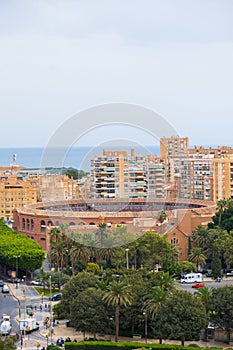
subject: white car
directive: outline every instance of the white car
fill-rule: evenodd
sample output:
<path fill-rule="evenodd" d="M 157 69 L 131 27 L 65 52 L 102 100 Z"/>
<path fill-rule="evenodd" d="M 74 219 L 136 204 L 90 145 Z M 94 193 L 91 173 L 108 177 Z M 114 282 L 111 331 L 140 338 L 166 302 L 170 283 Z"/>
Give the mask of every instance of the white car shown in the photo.
<path fill-rule="evenodd" d="M 41 286 L 42 285 L 41 281 L 34 280 L 30 283 L 33 285 L 37 286 Z"/>
<path fill-rule="evenodd" d="M 2 288 L 2 293 L 9 293 L 9 289 L 7 285 L 5 283 Z"/>

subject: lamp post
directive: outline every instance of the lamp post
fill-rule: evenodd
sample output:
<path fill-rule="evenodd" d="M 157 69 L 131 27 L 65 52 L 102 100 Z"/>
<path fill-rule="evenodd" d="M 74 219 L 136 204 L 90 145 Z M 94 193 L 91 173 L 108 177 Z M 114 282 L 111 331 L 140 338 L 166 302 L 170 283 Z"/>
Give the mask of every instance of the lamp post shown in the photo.
<path fill-rule="evenodd" d="M 16 258 L 16 290 L 18 287 L 18 258 L 20 258 L 20 255 L 15 255 L 12 257 Z"/>
<path fill-rule="evenodd" d="M 145 341 L 147 344 L 147 315 L 146 311 L 143 312 L 145 324 Z"/>
<path fill-rule="evenodd" d="M 49 277 L 50 283 L 50 343 L 53 344 L 52 337 L 53 330 L 52 323 L 52 273 L 54 270 L 52 267 L 51 272 L 51 273 Z"/>
<path fill-rule="evenodd" d="M 129 269 L 129 258 L 128 251 L 129 253 L 129 248 L 127 248 L 125 249 L 126 255 L 126 268 Z"/>

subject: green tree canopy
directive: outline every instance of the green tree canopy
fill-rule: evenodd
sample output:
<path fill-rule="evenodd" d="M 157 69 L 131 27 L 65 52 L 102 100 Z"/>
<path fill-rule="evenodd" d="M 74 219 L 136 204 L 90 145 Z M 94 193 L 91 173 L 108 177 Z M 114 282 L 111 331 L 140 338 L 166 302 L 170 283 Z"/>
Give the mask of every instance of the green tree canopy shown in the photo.
<path fill-rule="evenodd" d="M 45 258 L 45 254 L 42 248 L 38 243 L 24 235 L 13 231 L 6 225 L 0 219 L 0 264 L 5 267 L 9 269 L 16 269 L 16 256 L 18 257 L 17 260 L 19 275 L 22 271 L 24 273 L 28 271 L 31 272 L 41 267 Z"/>

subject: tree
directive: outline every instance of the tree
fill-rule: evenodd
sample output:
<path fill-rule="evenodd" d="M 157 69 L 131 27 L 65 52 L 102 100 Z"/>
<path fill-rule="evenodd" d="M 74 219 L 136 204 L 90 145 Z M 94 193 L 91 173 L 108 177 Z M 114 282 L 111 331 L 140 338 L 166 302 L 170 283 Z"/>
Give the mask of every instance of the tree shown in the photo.
<path fill-rule="evenodd" d="M 8 337 L 4 338 L 6 339 L 0 339 L 0 350 L 14 350 L 15 348 L 14 344 L 14 340 Z"/>
<path fill-rule="evenodd" d="M 160 322 L 163 312 L 163 307 L 165 302 L 169 296 L 169 292 L 163 289 L 159 286 L 153 286 L 151 290 L 145 297 L 143 308 L 148 316 L 150 316 L 154 322 L 151 323 L 151 326 L 155 334 L 159 339 L 161 345 L 162 343 L 162 339 L 166 338 L 166 333 L 164 333 L 164 329 L 161 325 Z"/>
<path fill-rule="evenodd" d="M 213 294 L 213 290 L 212 286 L 211 288 L 205 287 L 201 287 L 203 288 L 200 288 L 194 292 L 194 296 L 202 302 L 205 307 L 206 311 L 206 313 L 207 315 L 209 310 L 208 310 L 207 306 Z M 205 326 L 205 339 L 207 342 L 207 331 L 208 321 Z"/>
<path fill-rule="evenodd" d="M 23 235 L 13 231 L 0 219 L 0 264 L 4 269 L 6 274 L 7 269 L 15 269 L 16 263 L 15 256 L 21 256 L 18 259 L 18 267 L 19 275 L 27 274 L 27 272 L 33 273 L 34 270 L 41 268 L 42 265 L 45 258 L 45 254 L 42 248 L 38 243 Z"/>
<path fill-rule="evenodd" d="M 147 313 L 149 314 L 154 318 L 157 312 L 161 309 L 163 304 L 169 295 L 167 290 L 162 289 L 160 286 L 154 286 L 149 293 L 145 298 L 144 307 Z"/>
<path fill-rule="evenodd" d="M 169 272 L 165 272 L 164 271 L 156 273 L 157 277 L 156 280 L 160 288 L 166 292 L 170 291 L 170 292 L 174 290 L 175 286 L 174 276 L 170 275 Z"/>
<path fill-rule="evenodd" d="M 233 286 L 226 286 L 214 289 L 210 300 L 207 306 L 210 312 L 210 321 L 215 325 L 225 331 L 227 335 L 229 344 L 231 340 L 231 333 L 233 329 Z"/>
<path fill-rule="evenodd" d="M 222 200 L 219 200 L 217 204 L 217 209 L 219 218 L 219 222 L 218 220 L 219 225 L 221 224 L 221 220 L 223 213 L 226 208 L 227 202 L 225 199 L 220 199 Z"/>
<path fill-rule="evenodd" d="M 106 239 L 108 235 L 107 228 L 106 230 L 107 226 L 106 223 L 99 223 L 97 231 L 95 232 L 96 246 L 102 248 L 104 247 L 104 239 Z"/>
<path fill-rule="evenodd" d="M 210 236 L 207 228 L 200 225 L 199 225 L 195 231 L 193 233 L 192 237 L 193 241 L 197 244 L 198 247 L 200 247 L 205 250 L 208 246 L 210 243 L 211 236 L 210 238 Z"/>
<path fill-rule="evenodd" d="M 204 254 L 203 253 L 201 248 L 197 247 L 198 248 L 194 248 L 189 256 L 189 261 L 190 261 L 196 264 L 197 272 L 199 268 L 199 266 L 200 266 L 204 265 L 206 261 L 206 258 Z"/>
<path fill-rule="evenodd" d="M 126 307 L 132 304 L 132 294 L 131 287 L 124 282 L 122 281 L 113 281 L 108 284 L 107 291 L 106 291 L 103 296 L 103 300 L 107 303 L 107 305 L 115 307 L 115 324 L 116 328 L 115 335 L 115 341 L 118 342 L 119 330 L 119 316 L 120 308 L 121 306 Z"/>
<path fill-rule="evenodd" d="M 95 287 L 98 280 L 97 276 L 94 275 L 94 274 L 83 271 L 83 272 L 78 273 L 78 275 L 72 277 L 65 285 L 62 291 L 63 297 L 61 301 L 61 312 L 65 314 L 68 319 L 72 310 L 72 305 L 73 301 L 81 292 L 86 290 L 88 288 L 93 288 Z"/>
<path fill-rule="evenodd" d="M 174 293 L 168 298 L 166 300 L 163 306 L 161 323 L 163 326 L 168 339 L 180 339 L 183 346 L 185 340 L 200 340 L 200 332 L 206 325 L 207 321 L 206 310 L 202 302 L 190 293 L 186 291 L 180 290 L 176 290 L 176 293 Z"/>
<path fill-rule="evenodd" d="M 85 269 L 85 271 L 93 273 L 97 275 L 100 274 L 100 266 L 98 264 L 94 263 L 90 263 L 92 262 L 88 263 Z"/>
<path fill-rule="evenodd" d="M 70 178 L 73 178 L 74 180 L 81 179 L 83 177 L 87 176 L 89 173 L 82 170 L 78 170 L 73 168 L 71 168 L 67 169 L 64 173 L 66 175 Z"/>
<path fill-rule="evenodd" d="M 75 299 L 73 299 L 70 317 L 71 324 L 75 327 L 76 330 L 81 331 L 85 334 L 87 332 L 93 333 L 95 340 L 97 333 L 102 334 L 108 334 L 110 330 L 109 323 L 109 315 L 107 311 L 106 305 L 103 300 L 103 292 L 99 289 L 92 288 L 88 288 L 78 294 Z"/>
<path fill-rule="evenodd" d="M 163 210 L 159 212 L 157 217 L 159 222 L 162 224 L 167 218 L 167 215 L 165 210 Z"/>

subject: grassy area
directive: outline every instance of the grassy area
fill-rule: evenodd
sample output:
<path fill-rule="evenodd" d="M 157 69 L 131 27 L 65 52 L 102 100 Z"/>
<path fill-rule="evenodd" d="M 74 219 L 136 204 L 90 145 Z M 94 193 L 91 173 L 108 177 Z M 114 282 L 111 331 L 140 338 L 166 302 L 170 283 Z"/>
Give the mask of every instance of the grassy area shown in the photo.
<path fill-rule="evenodd" d="M 50 295 L 50 290 L 49 288 L 45 288 L 36 286 L 35 288 L 41 296 L 41 293 L 44 293 L 44 297 L 45 296 L 49 297 Z M 51 289 L 52 295 L 59 292 L 60 291 L 56 288 L 53 288 Z"/>

